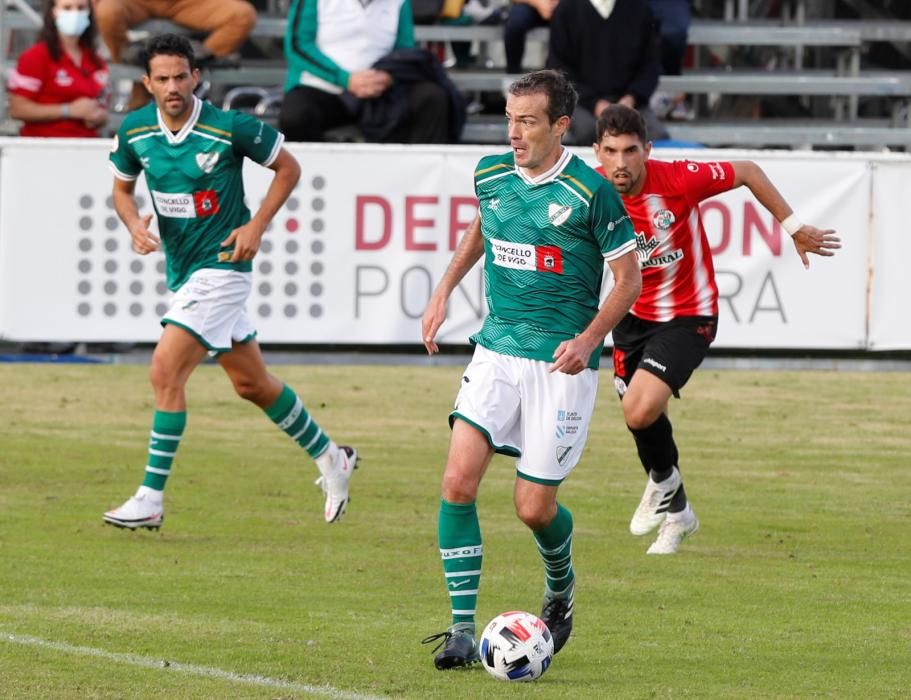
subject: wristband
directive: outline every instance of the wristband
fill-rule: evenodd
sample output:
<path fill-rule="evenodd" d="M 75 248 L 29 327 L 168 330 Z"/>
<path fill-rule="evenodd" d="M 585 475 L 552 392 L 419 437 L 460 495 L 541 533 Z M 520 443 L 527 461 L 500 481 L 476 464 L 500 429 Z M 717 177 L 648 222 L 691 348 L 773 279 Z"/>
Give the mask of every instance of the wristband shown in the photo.
<path fill-rule="evenodd" d="M 67 103 L 63 103 L 61 106 L 61 119 L 69 119 L 70 115 L 70 105 Z"/>
<path fill-rule="evenodd" d="M 779 223 L 787 232 L 791 236 L 795 235 L 804 225 L 796 214 L 794 212 Z"/>

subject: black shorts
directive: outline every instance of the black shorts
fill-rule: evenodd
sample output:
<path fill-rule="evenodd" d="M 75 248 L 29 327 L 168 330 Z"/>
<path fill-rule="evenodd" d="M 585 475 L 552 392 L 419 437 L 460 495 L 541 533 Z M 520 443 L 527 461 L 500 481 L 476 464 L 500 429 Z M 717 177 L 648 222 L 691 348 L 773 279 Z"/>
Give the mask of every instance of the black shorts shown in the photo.
<path fill-rule="evenodd" d="M 648 371 L 663 380 L 672 390 L 674 396 L 678 398 L 680 389 L 686 384 L 693 372 L 702 362 L 717 332 L 717 316 L 680 317 L 666 322 L 646 321 L 628 313 L 614 329 L 612 335 L 614 344 L 613 357 L 615 380 L 618 393 L 622 398 L 636 370 Z"/>

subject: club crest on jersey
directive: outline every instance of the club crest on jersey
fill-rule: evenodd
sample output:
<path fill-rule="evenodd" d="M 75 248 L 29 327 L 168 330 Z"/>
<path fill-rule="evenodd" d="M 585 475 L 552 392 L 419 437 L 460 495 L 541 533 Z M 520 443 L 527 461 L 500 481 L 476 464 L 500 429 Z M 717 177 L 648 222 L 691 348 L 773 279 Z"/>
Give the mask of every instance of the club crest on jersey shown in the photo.
<path fill-rule="evenodd" d="M 210 174 L 219 160 L 219 154 L 215 152 L 196 153 L 195 159 L 198 166 L 205 174 Z"/>
<path fill-rule="evenodd" d="M 551 224 L 558 226 L 566 222 L 572 213 L 572 209 L 570 206 L 551 203 L 548 207 L 548 218 Z"/>
<path fill-rule="evenodd" d="M 670 210 L 662 209 L 655 213 L 653 217 L 653 223 L 655 227 L 661 230 L 669 230 L 676 220 L 674 215 Z"/>

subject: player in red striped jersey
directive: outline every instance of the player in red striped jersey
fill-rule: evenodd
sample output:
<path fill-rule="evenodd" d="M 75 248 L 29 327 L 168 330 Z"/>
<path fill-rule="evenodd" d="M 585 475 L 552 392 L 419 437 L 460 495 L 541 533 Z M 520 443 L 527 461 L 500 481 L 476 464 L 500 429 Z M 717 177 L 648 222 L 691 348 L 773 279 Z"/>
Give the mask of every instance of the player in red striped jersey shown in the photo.
<path fill-rule="evenodd" d="M 678 453 L 668 415 L 669 397 L 676 396 L 702 361 L 717 331 L 718 295 L 711 252 L 698 207 L 702 200 L 744 184 L 792 237 L 795 248 L 805 267 L 809 267 L 808 253 L 830 257 L 841 244 L 833 232 L 802 223 L 760 167 L 752 161 L 698 163 L 689 161 L 663 162 L 649 159 L 651 147 L 644 122 L 636 111 L 621 105 L 611 105 L 598 118 L 594 151 L 601 165 L 597 170 L 615 185 L 633 222 L 642 274 L 642 293 L 630 312 L 613 330 L 615 384 L 621 398 L 625 421 L 635 440 L 639 457 L 650 479 L 629 527 L 634 535 L 644 535 L 661 525 L 656 541 L 647 549 L 649 554 L 675 554 L 682 541 L 700 526 L 685 494 L 679 470 Z"/>

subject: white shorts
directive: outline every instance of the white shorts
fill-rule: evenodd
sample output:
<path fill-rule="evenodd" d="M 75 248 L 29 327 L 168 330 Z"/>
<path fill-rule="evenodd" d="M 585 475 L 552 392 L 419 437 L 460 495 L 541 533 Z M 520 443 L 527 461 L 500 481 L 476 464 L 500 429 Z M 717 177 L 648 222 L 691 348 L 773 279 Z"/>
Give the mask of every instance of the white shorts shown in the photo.
<path fill-rule="evenodd" d="M 161 320 L 161 325 L 172 324 L 190 332 L 212 354 L 231 351 L 232 341 L 246 342 L 256 337 L 256 330 L 245 313 L 244 306 L 252 287 L 252 273 L 226 269 L 201 269 L 193 273 L 174 295 L 169 309 Z"/>
<path fill-rule="evenodd" d="M 598 371 L 587 368 L 576 375 L 547 371 L 551 363 L 499 354 L 478 345 L 463 375 L 461 387 L 450 420 L 461 419 L 485 434 L 493 448 L 499 453 L 518 457 L 516 468 L 520 476 L 534 482 L 552 485 L 560 484 L 578 463 L 586 441 L 597 393 Z"/>

